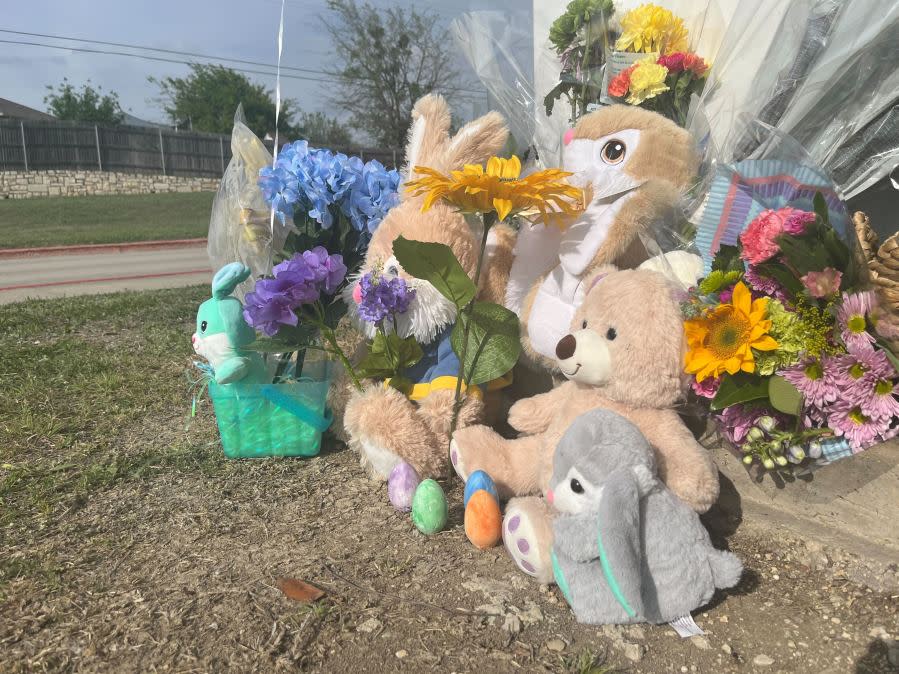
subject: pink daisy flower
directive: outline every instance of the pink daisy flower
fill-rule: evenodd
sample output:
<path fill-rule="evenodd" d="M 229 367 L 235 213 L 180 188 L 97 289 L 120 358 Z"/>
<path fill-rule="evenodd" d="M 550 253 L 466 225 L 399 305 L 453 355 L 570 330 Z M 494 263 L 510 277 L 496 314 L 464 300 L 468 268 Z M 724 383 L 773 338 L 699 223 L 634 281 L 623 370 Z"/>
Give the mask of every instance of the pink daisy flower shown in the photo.
<path fill-rule="evenodd" d="M 899 416 L 899 401 L 896 397 L 899 393 L 899 385 L 889 378 L 878 378 L 865 389 L 865 395 L 859 402 L 860 411 L 867 416 L 877 419 L 891 419 Z"/>
<path fill-rule="evenodd" d="M 858 392 L 869 387 L 879 378 L 892 378 L 896 373 L 883 352 L 875 351 L 869 344 L 866 349 L 860 349 L 852 353 L 830 357 L 823 359 L 825 370 L 831 380 L 842 394 L 849 392 Z"/>
<path fill-rule="evenodd" d="M 807 404 L 819 407 L 823 407 L 837 400 L 841 388 L 838 384 L 840 380 L 835 378 L 830 371 L 829 362 L 811 358 L 778 373 L 795 386 L 803 395 Z"/>
<path fill-rule="evenodd" d="M 868 326 L 867 316 L 872 310 L 874 303 L 874 294 L 870 290 L 853 294 L 843 293 L 842 302 L 837 313 L 838 322 L 840 326 L 842 338 L 846 346 L 850 351 L 868 346 L 876 340 L 867 330 Z"/>
<path fill-rule="evenodd" d="M 845 438 L 855 453 L 875 443 L 886 433 L 890 430 L 891 419 L 881 420 L 864 414 L 858 404 L 848 401 L 833 406 L 828 415 L 828 424 L 835 434 Z"/>

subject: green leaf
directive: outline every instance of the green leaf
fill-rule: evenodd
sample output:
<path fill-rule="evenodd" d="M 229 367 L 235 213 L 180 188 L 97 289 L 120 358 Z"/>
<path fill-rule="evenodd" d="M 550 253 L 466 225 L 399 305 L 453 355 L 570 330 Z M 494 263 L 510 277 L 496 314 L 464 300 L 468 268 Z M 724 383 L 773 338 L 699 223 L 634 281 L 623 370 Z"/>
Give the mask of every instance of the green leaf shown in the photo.
<path fill-rule="evenodd" d="M 723 379 L 717 393 L 710 406 L 713 411 L 720 411 L 735 404 L 764 399 L 768 399 L 768 381 L 764 378 L 740 372 L 734 375 L 726 375 Z"/>
<path fill-rule="evenodd" d="M 413 336 L 402 339 L 395 333 L 391 333 L 387 338 L 390 351 L 395 357 L 396 372 L 399 372 L 418 363 L 423 356 L 423 351 Z"/>
<path fill-rule="evenodd" d="M 744 268 L 739 249 L 737 246 L 727 245 L 721 245 L 713 260 L 712 269 L 727 272 L 732 271 L 743 272 Z"/>
<path fill-rule="evenodd" d="M 409 378 L 399 375 L 395 375 L 390 378 L 389 386 L 399 391 L 407 396 L 411 393 L 414 387 L 414 383 Z"/>
<path fill-rule="evenodd" d="M 452 302 L 460 310 L 472 300 L 476 293 L 476 288 L 449 247 L 444 244 L 428 242 L 411 241 L 400 237 L 393 242 L 393 251 L 399 263 L 408 274 L 431 283 L 441 294 Z"/>
<path fill-rule="evenodd" d="M 826 201 L 822 193 L 819 191 L 814 195 L 813 204 L 814 211 L 825 225 L 830 225 L 829 216 L 829 212 Z"/>
<path fill-rule="evenodd" d="M 779 375 L 773 375 L 768 381 L 768 397 L 772 406 L 775 409 L 788 415 L 798 416 L 802 410 L 803 396 L 801 392 L 791 383 Z"/>
<path fill-rule="evenodd" d="M 465 380 L 468 386 L 482 384 L 507 374 L 513 367 L 518 359 L 521 350 L 519 321 L 514 313 L 499 305 L 485 302 L 476 302 L 472 308 L 471 320 L 467 312 L 461 312 L 451 334 L 451 344 L 455 353 L 461 359 L 465 325 L 470 321 L 467 350 L 464 364 Z"/>

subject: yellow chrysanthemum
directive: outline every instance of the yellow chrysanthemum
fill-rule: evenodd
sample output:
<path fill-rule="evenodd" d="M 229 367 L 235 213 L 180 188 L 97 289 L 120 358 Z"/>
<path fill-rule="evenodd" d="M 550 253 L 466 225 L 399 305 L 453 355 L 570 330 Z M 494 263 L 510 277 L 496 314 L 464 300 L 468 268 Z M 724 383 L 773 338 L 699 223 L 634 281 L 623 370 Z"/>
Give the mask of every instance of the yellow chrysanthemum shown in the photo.
<path fill-rule="evenodd" d="M 773 323 L 766 318 L 769 298 L 752 300 L 749 289 L 740 281 L 734 288 L 731 303 L 722 304 L 708 311 L 702 318 L 687 320 L 684 324 L 688 347 L 685 363 L 686 372 L 693 374 L 699 383 L 709 377 L 717 377 L 724 373 L 735 374 L 740 371 L 751 373 L 755 371 L 754 349 L 760 351 L 772 351 L 779 345 L 768 333 Z"/>
<path fill-rule="evenodd" d="M 650 3 L 642 5 L 626 13 L 621 20 L 622 32 L 615 45 L 616 50 L 623 51 L 664 54 L 688 50 L 688 32 L 682 20 L 667 9 Z"/>
<path fill-rule="evenodd" d="M 582 191 L 564 180 L 572 174 L 558 169 L 551 169 L 536 172 L 520 179 L 521 161 L 514 155 L 509 159 L 492 157 L 485 167 L 480 165 L 467 165 L 460 171 L 454 171 L 448 176 L 428 167 L 415 166 L 414 170 L 420 177 L 405 184 L 413 196 L 425 195 L 422 211 L 426 211 L 441 199 L 455 206 L 463 212 L 476 213 L 496 212 L 497 219 L 501 221 L 512 215 L 539 214 L 543 219 L 550 221 L 577 215 L 584 208 Z"/>
<path fill-rule="evenodd" d="M 626 100 L 629 104 L 637 105 L 670 89 L 665 82 L 668 72 L 665 67 L 656 63 L 654 57 L 649 57 L 638 62 L 630 75 L 630 84 L 628 96 Z"/>

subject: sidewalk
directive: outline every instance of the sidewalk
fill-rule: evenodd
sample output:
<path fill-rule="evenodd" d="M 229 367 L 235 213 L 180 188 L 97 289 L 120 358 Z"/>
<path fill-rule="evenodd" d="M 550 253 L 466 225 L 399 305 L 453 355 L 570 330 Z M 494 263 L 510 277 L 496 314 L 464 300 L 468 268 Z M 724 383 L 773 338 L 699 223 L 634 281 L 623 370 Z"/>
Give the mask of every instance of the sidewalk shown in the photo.
<path fill-rule="evenodd" d="M 52 298 L 66 296 L 105 293 L 127 290 L 143 290 L 179 287 L 210 282 L 212 273 L 206 252 L 205 239 L 179 241 L 147 242 L 93 246 L 61 247 L 49 249 L 21 249 L 0 251 L 0 305 L 32 298 Z"/>
<path fill-rule="evenodd" d="M 877 590 L 899 593 L 899 445 L 899 440 L 893 440 L 868 450 L 859 455 L 821 468 L 804 480 L 778 485 L 767 475 L 760 483 L 753 480 L 740 461 L 725 449 L 712 450 L 722 476 L 722 488 L 719 503 L 706 518 L 712 530 L 725 534 L 737 527 L 768 539 L 780 540 L 783 547 L 791 548 L 798 561 L 815 570 L 826 570 L 832 567 L 845 568 L 849 578 Z"/>

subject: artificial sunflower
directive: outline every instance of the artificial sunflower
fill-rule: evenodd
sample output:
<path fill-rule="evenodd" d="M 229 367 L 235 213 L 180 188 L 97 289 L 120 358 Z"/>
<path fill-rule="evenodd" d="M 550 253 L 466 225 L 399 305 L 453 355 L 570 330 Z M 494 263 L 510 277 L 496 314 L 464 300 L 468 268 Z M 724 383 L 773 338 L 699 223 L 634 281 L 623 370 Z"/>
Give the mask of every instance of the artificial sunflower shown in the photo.
<path fill-rule="evenodd" d="M 749 289 L 739 281 L 734 288 L 731 302 L 722 304 L 709 310 L 699 318 L 687 320 L 684 324 L 688 345 L 688 351 L 685 361 L 685 369 L 700 382 L 709 377 L 717 377 L 725 373 L 733 375 L 740 371 L 752 373 L 756 367 L 753 350 L 770 351 L 778 348 L 778 343 L 768 334 L 773 322 L 765 318 L 767 314 L 769 298 L 752 299 Z"/>
<path fill-rule="evenodd" d="M 497 219 L 501 221 L 512 215 L 535 213 L 546 221 L 557 221 L 561 218 L 575 216 L 584 209 L 584 195 L 581 189 L 567 183 L 565 179 L 573 174 L 557 169 L 550 169 L 536 172 L 520 179 L 521 163 L 516 155 L 508 159 L 493 157 L 488 161 L 486 166 L 466 164 L 462 171 L 453 171 L 447 176 L 429 167 L 415 166 L 414 171 L 423 177 L 407 182 L 406 187 L 414 196 L 425 195 L 422 211 L 426 211 L 441 199 L 468 213 L 496 213 Z"/>

